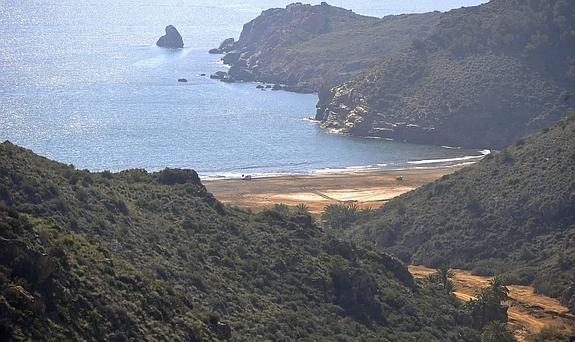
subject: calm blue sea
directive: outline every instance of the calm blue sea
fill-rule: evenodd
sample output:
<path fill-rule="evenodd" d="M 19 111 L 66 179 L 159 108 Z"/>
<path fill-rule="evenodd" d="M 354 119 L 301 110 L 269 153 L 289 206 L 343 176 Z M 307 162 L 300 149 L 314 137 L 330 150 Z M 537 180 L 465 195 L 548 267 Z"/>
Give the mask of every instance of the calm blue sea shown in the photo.
<path fill-rule="evenodd" d="M 377 167 L 391 168 L 433 166 L 428 160 L 462 158 L 480 153 L 472 151 L 415 145 L 380 140 L 352 138 L 326 133 L 305 118 L 314 115 L 317 96 L 257 90 L 254 84 L 224 84 L 198 75 L 223 69 L 218 56 L 208 55 L 207 50 L 218 45 L 223 38 L 239 36 L 242 25 L 269 7 L 284 7 L 289 1 L 223 0 L 198 1 L 182 0 L 1 0 L 0 5 L 0 141 L 8 140 L 55 160 L 92 170 L 121 170 L 131 168 L 160 169 L 166 167 L 194 168 L 204 175 L 232 176 L 238 174 L 299 173 L 330 169 Z M 352 9 L 361 14 L 380 16 L 399 13 L 441 10 L 478 4 L 481 0 L 396 0 L 348 1 L 338 0 L 329 3 Z M 187 48 L 180 51 L 158 49 L 154 44 L 167 24 L 174 24 L 182 34 Z M 183 77 L 189 80 L 185 85 L 176 81 Z"/>

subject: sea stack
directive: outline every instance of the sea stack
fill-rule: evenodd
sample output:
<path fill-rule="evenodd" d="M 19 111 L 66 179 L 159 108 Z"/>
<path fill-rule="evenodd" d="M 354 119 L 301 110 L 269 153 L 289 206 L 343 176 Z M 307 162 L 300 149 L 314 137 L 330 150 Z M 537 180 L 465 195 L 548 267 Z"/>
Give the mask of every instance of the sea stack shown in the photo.
<path fill-rule="evenodd" d="M 165 29 L 166 34 L 164 36 L 160 37 L 156 44 L 157 46 L 167 48 L 171 48 L 175 49 L 184 47 L 184 45 L 182 37 L 176 28 L 172 25 L 168 25 Z"/>

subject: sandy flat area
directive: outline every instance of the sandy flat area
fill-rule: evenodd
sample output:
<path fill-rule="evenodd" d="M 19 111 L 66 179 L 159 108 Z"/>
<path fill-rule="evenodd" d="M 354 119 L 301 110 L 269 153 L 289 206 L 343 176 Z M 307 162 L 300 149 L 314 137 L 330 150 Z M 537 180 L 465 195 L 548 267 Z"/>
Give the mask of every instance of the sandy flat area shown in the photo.
<path fill-rule="evenodd" d="M 222 202 L 242 208 L 250 208 L 256 211 L 271 207 L 277 203 L 282 203 L 292 206 L 302 203 L 307 205 L 313 214 L 320 214 L 327 205 L 335 203 L 345 203 L 354 202 L 363 208 L 377 208 L 390 199 L 460 169 L 455 167 L 436 169 L 416 169 L 393 171 L 368 171 L 327 174 L 299 175 L 258 178 L 247 181 L 236 179 L 206 180 L 202 182 L 213 195 Z M 402 181 L 396 178 L 402 176 Z"/>
<path fill-rule="evenodd" d="M 570 314 L 568 308 L 562 306 L 558 300 L 535 293 L 533 288 L 529 286 L 524 286 L 508 285 L 510 300 L 508 314 L 510 327 L 514 332 L 516 337 L 519 342 L 528 341 L 528 337 L 539 332 L 544 326 L 556 326 L 565 331 L 571 334 L 575 334 L 575 316 Z M 473 298 L 478 291 L 483 287 L 487 287 L 490 277 L 476 276 L 467 271 L 461 270 L 453 270 L 455 275 L 452 280 L 455 289 L 454 293 L 459 300 L 467 301 Z M 410 266 L 409 270 L 415 278 L 422 278 L 436 271 L 422 266 Z"/>

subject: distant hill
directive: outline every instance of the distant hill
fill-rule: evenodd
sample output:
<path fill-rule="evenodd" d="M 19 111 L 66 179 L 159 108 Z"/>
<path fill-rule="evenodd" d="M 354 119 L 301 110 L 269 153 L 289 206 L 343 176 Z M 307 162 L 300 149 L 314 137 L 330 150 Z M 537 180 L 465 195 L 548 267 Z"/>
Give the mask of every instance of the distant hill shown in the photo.
<path fill-rule="evenodd" d="M 227 54 L 223 60 L 232 66 L 229 73 L 236 80 L 251 81 L 255 80 L 286 85 L 289 89 L 297 91 L 318 91 L 324 87 L 332 87 L 349 80 L 363 71 L 378 64 L 387 55 L 407 47 L 415 37 L 427 37 L 440 19 L 440 12 L 414 15 L 388 16 L 382 19 L 355 14 L 351 11 L 329 5 L 325 3 L 315 6 L 296 3 L 283 8 L 268 9 L 244 26 L 238 41 L 224 49 Z"/>
<path fill-rule="evenodd" d="M 396 255 L 406 262 L 431 266 L 445 265 L 472 270 L 479 275 L 504 274 L 510 282 L 525 285 L 532 284 L 540 293 L 561 298 L 575 310 L 575 219 L 575 114 L 555 125 L 496 154 L 487 156 L 480 162 L 395 199 L 363 220 L 350 234 L 356 239 L 373 243 L 382 250 Z"/>
<path fill-rule="evenodd" d="M 484 5 L 453 10 L 444 14 L 430 36 L 415 39 L 409 47 L 385 57 L 383 62 L 348 82 L 329 90 L 321 92 L 316 119 L 323 121 L 323 126 L 362 136 L 374 136 L 427 144 L 473 147 L 501 148 L 524 136 L 551 125 L 571 108 L 575 108 L 575 2 L 566 0 L 493 0 Z"/>
<path fill-rule="evenodd" d="M 455 298 L 416 284 L 404 265 L 388 255 L 358 248 L 327 235 L 304 213 L 289 213 L 279 208 L 254 215 L 224 206 L 206 191 L 194 171 L 167 169 L 156 174 L 136 169 L 117 173 L 90 173 L 40 157 L 29 151 L 6 142 L 0 145 L 0 340 L 158 340 L 183 341 L 230 340 L 239 341 L 273 340 L 346 341 L 361 336 L 361 340 L 478 341 L 477 332 L 462 326 L 462 312 Z"/>

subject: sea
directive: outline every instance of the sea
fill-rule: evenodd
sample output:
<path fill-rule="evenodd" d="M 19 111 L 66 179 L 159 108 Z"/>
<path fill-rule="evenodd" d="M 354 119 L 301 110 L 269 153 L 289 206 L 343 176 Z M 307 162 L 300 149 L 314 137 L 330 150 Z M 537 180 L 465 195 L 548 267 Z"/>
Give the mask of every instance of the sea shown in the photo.
<path fill-rule="evenodd" d="M 425 146 L 392 141 L 344 136 L 324 131 L 308 118 L 314 115 L 318 96 L 280 91 L 261 91 L 252 83 L 226 84 L 204 76 L 224 69 L 219 56 L 206 53 L 227 37 L 239 37 L 243 24 L 254 18 L 267 8 L 286 6 L 290 1 L 266 0 L 139 0 L 0 0 L 0 141 L 7 140 L 54 160 L 92 171 L 117 171 L 135 168 L 157 171 L 166 167 L 196 169 L 203 178 L 238 177 L 243 173 L 255 176 L 366 170 L 375 169 L 428 168 L 476 161 L 488 151 L 466 150 L 455 147 Z M 337 0 L 328 3 L 351 9 L 358 13 L 380 17 L 393 14 L 439 11 L 480 4 L 481 0 L 367 0 L 349 1 Z M 185 49 L 173 51 L 156 47 L 155 43 L 168 24 L 175 25 L 183 36 Z M 187 83 L 179 83 L 178 78 L 187 78 Z"/>

